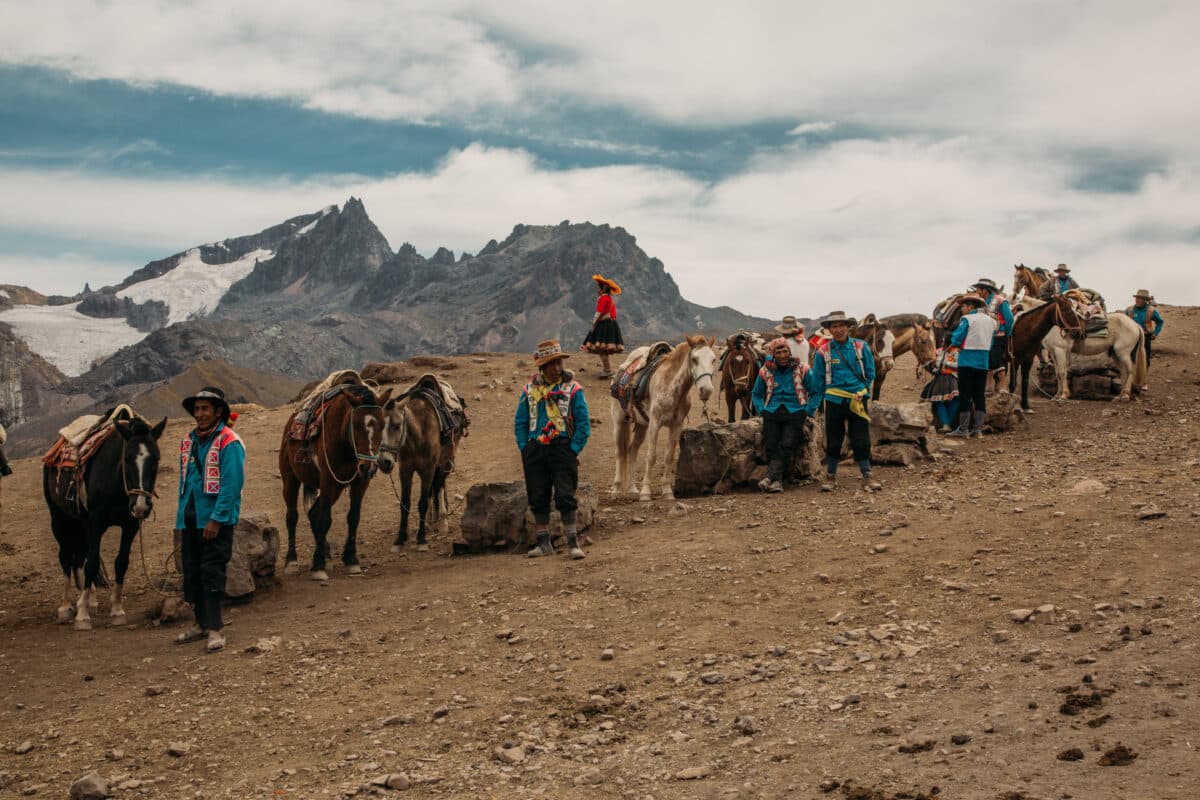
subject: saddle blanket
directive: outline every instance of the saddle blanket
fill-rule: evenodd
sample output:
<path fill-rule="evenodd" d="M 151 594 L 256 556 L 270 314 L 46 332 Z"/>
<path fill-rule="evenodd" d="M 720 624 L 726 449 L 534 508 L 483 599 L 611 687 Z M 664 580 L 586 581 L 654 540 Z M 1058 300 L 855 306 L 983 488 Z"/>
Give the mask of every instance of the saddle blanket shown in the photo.
<path fill-rule="evenodd" d="M 658 342 L 643 350 L 635 350 L 630 359 L 624 364 L 610 388 L 611 395 L 616 398 L 623 408 L 628 408 L 629 402 L 640 403 L 644 401 L 648 393 L 650 379 L 661 360 L 673 350 L 673 346 L 666 342 Z"/>
<path fill-rule="evenodd" d="M 425 373 L 394 399 L 401 399 L 412 396 L 422 396 L 430 400 L 438 416 L 441 437 L 445 442 L 456 432 L 461 432 L 465 436 L 470 423 L 466 413 L 465 404 L 448 382 L 431 373 Z"/>
<path fill-rule="evenodd" d="M 60 430 L 58 439 L 43 456 L 43 464 L 59 469 L 83 467 L 115 431 L 115 422 L 119 420 L 129 420 L 142 417 L 128 405 L 122 403 L 103 415 L 85 415 L 78 418 Z"/>
<path fill-rule="evenodd" d="M 351 389 L 367 388 L 358 372 L 351 370 L 341 370 L 330 374 L 311 391 L 300 404 L 289 428 L 289 438 L 296 441 L 309 441 L 319 434 L 324 414 L 329 403 L 344 391 Z"/>

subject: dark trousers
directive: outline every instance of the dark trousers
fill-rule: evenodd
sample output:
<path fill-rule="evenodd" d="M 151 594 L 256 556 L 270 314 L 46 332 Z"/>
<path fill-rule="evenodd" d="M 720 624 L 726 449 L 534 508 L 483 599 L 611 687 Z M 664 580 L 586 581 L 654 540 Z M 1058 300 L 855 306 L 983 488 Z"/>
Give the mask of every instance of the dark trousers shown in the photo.
<path fill-rule="evenodd" d="M 850 401 L 842 402 L 833 402 L 827 399 L 824 405 L 825 427 L 827 445 L 826 456 L 835 463 L 841 458 L 842 446 L 848 431 L 855 461 L 861 463 L 870 459 L 870 426 L 869 421 L 850 411 Z M 864 400 L 864 407 L 868 407 L 869 401 Z"/>
<path fill-rule="evenodd" d="M 11 468 L 2 448 L 0 448 L 0 475 L 6 476 L 12 473 Z"/>
<path fill-rule="evenodd" d="M 1144 343 L 1147 366 L 1149 366 L 1152 356 L 1152 344 L 1153 338 L 1148 332 L 1144 336 Z"/>
<path fill-rule="evenodd" d="M 223 628 L 222 609 L 226 580 L 226 566 L 232 555 L 233 545 L 233 526 L 222 526 L 214 539 L 203 539 L 203 528 L 197 528 L 194 512 L 190 509 L 185 513 L 185 526 L 181 538 L 181 555 L 183 567 L 183 579 L 184 599 L 193 606 L 196 623 L 200 628 L 207 630 L 219 630 Z"/>
<path fill-rule="evenodd" d="M 569 445 L 569 441 L 562 437 L 547 445 L 532 441 L 522 450 L 522 459 L 528 502 L 537 524 L 543 527 L 549 523 L 551 504 L 551 499 L 568 527 L 574 524 L 577 506 L 576 491 L 578 480 L 578 458 Z"/>
<path fill-rule="evenodd" d="M 986 388 L 989 371 L 960 365 L 958 370 L 959 396 L 959 413 L 967 413 L 973 410 L 981 412 L 986 411 Z"/>
<path fill-rule="evenodd" d="M 796 453 L 802 445 L 807 415 L 804 411 L 793 413 L 781 408 L 774 412 L 763 414 L 763 426 L 764 446 L 768 462 L 768 476 L 773 481 L 781 481 L 788 475 L 795 460 Z"/>
<path fill-rule="evenodd" d="M 994 336 L 989 352 L 989 370 L 996 370 L 1007 366 L 1009 340 L 1007 336 Z"/>

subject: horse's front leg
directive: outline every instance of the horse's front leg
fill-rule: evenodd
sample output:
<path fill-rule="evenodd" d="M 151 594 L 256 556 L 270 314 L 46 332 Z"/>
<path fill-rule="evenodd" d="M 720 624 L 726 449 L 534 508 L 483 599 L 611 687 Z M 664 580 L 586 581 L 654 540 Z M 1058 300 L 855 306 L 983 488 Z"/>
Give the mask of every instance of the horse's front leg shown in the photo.
<path fill-rule="evenodd" d="M 350 486 L 349 493 L 349 507 L 346 518 L 348 533 L 342 555 L 342 560 L 348 574 L 353 575 L 361 574 L 362 570 L 357 555 L 357 533 L 360 517 L 363 498 L 370 481 L 361 477 Z"/>
<path fill-rule="evenodd" d="M 683 426 L 683 421 L 680 421 L 668 428 L 668 438 L 666 452 L 664 458 L 663 481 L 663 490 L 662 497 L 666 500 L 674 500 L 673 487 L 676 467 L 677 451 L 680 432 Z"/>
<path fill-rule="evenodd" d="M 610 496 L 617 497 L 620 493 L 624 485 L 629 439 L 629 422 L 622 417 L 614 401 L 611 407 L 612 413 L 614 452 L 614 475 L 610 490 Z"/>
<path fill-rule="evenodd" d="M 426 519 L 431 497 L 433 480 L 432 476 L 421 474 L 421 486 L 418 504 L 417 552 L 424 552 L 429 550 L 426 538 Z"/>
<path fill-rule="evenodd" d="M 1132 382 L 1134 371 L 1132 362 L 1127 354 L 1122 354 L 1116 358 L 1120 372 L 1121 388 L 1120 393 L 1113 401 L 1121 400 L 1132 401 Z"/>
<path fill-rule="evenodd" d="M 652 476 L 657 460 L 657 436 L 660 425 L 653 417 L 648 426 L 646 436 L 648 440 L 648 447 L 645 465 L 644 479 L 640 492 L 640 501 L 649 503 L 652 499 Z"/>
<path fill-rule="evenodd" d="M 296 530 L 299 518 L 298 501 L 301 486 L 299 480 L 284 469 L 283 474 L 283 492 L 286 511 L 285 518 L 288 540 L 288 545 L 285 560 L 285 574 L 290 575 L 297 574 L 299 570 L 296 546 Z"/>
<path fill-rule="evenodd" d="M 86 558 L 84 566 L 84 577 L 83 588 L 76 605 L 76 613 L 74 626 L 76 630 L 92 630 L 91 612 L 99 608 L 95 590 L 100 571 L 100 544 L 102 536 L 106 529 L 106 525 L 96 520 L 93 515 L 89 515 L 86 531 Z"/>
<path fill-rule="evenodd" d="M 1070 396 L 1069 356 L 1060 352 L 1055 354 L 1054 359 L 1055 370 L 1058 387 L 1054 400 L 1063 401 L 1069 400 Z"/>
<path fill-rule="evenodd" d="M 126 612 L 123 605 L 123 586 L 130 559 L 131 547 L 135 537 L 139 534 L 139 525 L 135 522 L 127 522 L 122 527 L 122 534 L 119 548 L 114 567 L 114 583 L 111 589 L 110 622 L 111 626 L 121 626 L 126 624 L 127 620 Z"/>
<path fill-rule="evenodd" d="M 391 548 L 392 553 L 400 553 L 408 541 L 408 524 L 411 498 L 412 480 L 412 470 L 402 468 L 400 478 L 401 485 L 400 496 L 400 503 L 401 515 L 399 527 Z"/>
<path fill-rule="evenodd" d="M 624 494 L 633 493 L 636 482 L 636 471 L 638 464 L 639 455 L 647 433 L 647 428 L 631 422 L 630 438 L 627 446 L 622 488 Z"/>
<path fill-rule="evenodd" d="M 326 561 L 329 554 L 328 535 L 332 522 L 331 498 L 327 498 L 323 490 L 308 512 L 308 517 L 314 538 L 314 551 L 310 573 L 310 578 L 319 581 L 328 581 L 328 574 L 326 570 Z"/>

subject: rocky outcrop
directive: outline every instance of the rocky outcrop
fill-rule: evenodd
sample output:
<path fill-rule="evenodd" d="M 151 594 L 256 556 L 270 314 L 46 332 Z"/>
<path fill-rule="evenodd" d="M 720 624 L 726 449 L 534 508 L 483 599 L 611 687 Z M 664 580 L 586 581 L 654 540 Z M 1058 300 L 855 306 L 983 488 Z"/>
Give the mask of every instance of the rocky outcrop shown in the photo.
<path fill-rule="evenodd" d="M 725 424 L 704 423 L 695 428 L 685 428 L 681 433 L 678 460 L 673 489 L 676 496 L 684 497 L 727 492 L 736 488 L 753 486 L 767 474 L 767 468 L 763 452 L 762 419 L 756 418 Z M 825 448 L 824 429 L 819 420 L 808 419 L 806 423 L 804 443 L 793 464 L 792 477 L 803 480 L 819 477 Z"/>
<path fill-rule="evenodd" d="M 168 320 L 169 310 L 164 302 L 151 300 L 139 304 L 128 298 L 119 297 L 114 293 L 105 291 L 85 294 L 76 309 L 81 314 L 98 318 L 123 318 L 133 327 L 144 332 L 149 332 L 164 327 Z"/>
<path fill-rule="evenodd" d="M 28 348 L 23 341 L 15 337 L 8 325 L 0 323 L 0 424 L 9 427 L 41 414 L 55 405 L 56 393 L 51 389 L 65 380 L 65 376 L 55 367 Z"/>
<path fill-rule="evenodd" d="M 473 485 L 466 494 L 465 506 L 461 519 L 461 538 L 452 546 L 455 554 L 477 553 L 495 549 L 521 550 L 533 544 L 534 519 L 528 509 L 524 480 L 510 482 L 484 483 Z M 578 531 L 583 532 L 593 525 L 597 506 L 596 493 L 591 484 L 581 484 L 577 491 L 578 508 L 577 515 Z M 562 534 L 561 517 L 557 511 L 551 511 L 550 531 L 557 545 Z"/>

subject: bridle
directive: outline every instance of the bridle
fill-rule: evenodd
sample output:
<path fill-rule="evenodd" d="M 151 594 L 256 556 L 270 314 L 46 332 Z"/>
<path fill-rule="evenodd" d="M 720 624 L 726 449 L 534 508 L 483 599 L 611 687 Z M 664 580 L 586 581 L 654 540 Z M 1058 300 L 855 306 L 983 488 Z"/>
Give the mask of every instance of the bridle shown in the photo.
<path fill-rule="evenodd" d="M 1086 331 L 1085 326 L 1079 320 L 1078 315 L 1073 313 L 1076 319 L 1077 324 L 1072 326 L 1065 323 L 1065 316 L 1062 304 L 1072 302 L 1068 299 L 1064 298 L 1060 300 L 1056 297 L 1054 302 L 1055 312 L 1055 324 L 1072 338 L 1082 338 Z"/>
<path fill-rule="evenodd" d="M 693 382 L 697 383 L 705 377 L 711 378 L 714 374 L 711 369 L 707 372 L 701 373 L 697 371 L 703 368 L 692 363 L 690 356 L 689 357 L 689 369 Z"/>
<path fill-rule="evenodd" d="M 321 437 L 321 443 L 326 465 L 333 480 L 340 485 L 347 485 L 354 482 L 359 476 L 359 465 L 364 463 L 373 464 L 377 462 L 379 457 L 378 452 L 361 453 L 357 445 L 354 427 L 354 413 L 359 410 L 368 410 L 381 409 L 382 407 L 374 403 L 364 403 L 357 405 L 351 405 L 347 423 L 347 440 L 356 457 L 356 464 L 353 473 L 350 478 L 344 480 L 337 476 L 334 471 L 332 462 L 329 458 L 327 444 L 327 427 L 322 426 Z M 381 443 L 378 450 L 383 450 L 381 430 L 380 435 Z"/>
<path fill-rule="evenodd" d="M 143 497 L 147 499 L 147 503 L 151 504 L 152 499 L 157 499 L 158 495 L 153 489 L 147 490 L 142 487 L 142 476 L 139 472 L 137 476 L 138 485 L 137 488 L 129 489 L 128 472 L 126 459 L 127 441 L 122 441 L 121 466 L 124 492 L 129 500 L 131 510 L 136 497 Z"/>

